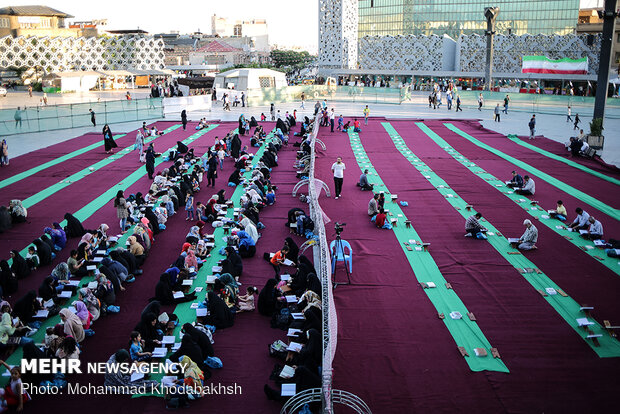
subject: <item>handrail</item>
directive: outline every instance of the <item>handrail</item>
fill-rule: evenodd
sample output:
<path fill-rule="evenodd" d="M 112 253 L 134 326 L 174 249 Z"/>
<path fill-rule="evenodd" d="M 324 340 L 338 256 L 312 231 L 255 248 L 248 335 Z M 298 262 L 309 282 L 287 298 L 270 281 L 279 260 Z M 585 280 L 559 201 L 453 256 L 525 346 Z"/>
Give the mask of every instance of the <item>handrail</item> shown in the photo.
<path fill-rule="evenodd" d="M 320 118 L 317 113 L 310 137 L 310 145 L 309 170 L 308 179 L 300 181 L 295 187 L 293 196 L 302 185 L 307 184 L 310 214 L 315 225 L 315 232 L 317 236 L 315 240 L 304 243 L 303 247 L 304 251 L 311 246 L 319 248 L 313 248 L 314 262 L 322 288 L 322 332 L 323 344 L 321 388 L 315 388 L 302 391 L 296 394 L 285 403 L 280 412 L 282 414 L 291 414 L 296 413 L 306 404 L 320 401 L 322 405 L 321 414 L 334 414 L 333 404 L 336 403 L 348 406 L 358 413 L 363 414 L 371 414 L 371 410 L 362 399 L 351 393 L 345 391 L 332 389 L 332 364 L 336 349 L 337 341 L 337 316 L 334 304 L 331 271 L 331 257 L 326 235 L 324 216 L 318 200 L 323 188 L 329 198 L 329 189 L 325 183 L 315 177 L 315 145 L 320 145 L 322 149 L 326 149 L 325 144 L 317 138 L 319 130 Z"/>

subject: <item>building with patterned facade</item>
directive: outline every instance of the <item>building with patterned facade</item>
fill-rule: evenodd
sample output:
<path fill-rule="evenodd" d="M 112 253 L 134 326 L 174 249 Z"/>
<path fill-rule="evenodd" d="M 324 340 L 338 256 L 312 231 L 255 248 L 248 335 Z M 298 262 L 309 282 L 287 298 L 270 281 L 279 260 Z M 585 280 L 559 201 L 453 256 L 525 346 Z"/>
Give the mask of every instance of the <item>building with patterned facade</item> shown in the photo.
<path fill-rule="evenodd" d="M 426 76 L 442 73 L 446 76 L 484 76 L 486 40 L 482 30 L 472 28 L 472 33 L 461 33 L 459 29 L 455 38 L 444 34 L 389 34 L 360 36 L 363 17 L 361 8 L 370 4 L 370 0 L 319 0 L 319 71 L 325 75 L 350 74 Z M 557 1 L 551 0 L 547 10 L 537 1 L 497 2 L 502 4 L 507 3 L 532 4 L 532 10 L 537 10 L 538 15 L 524 27 L 538 27 L 540 32 L 551 32 L 547 34 L 539 33 L 535 34 L 499 33 L 495 36 L 494 72 L 513 78 L 521 74 L 522 55 L 539 55 L 551 58 L 589 58 L 588 75 L 583 75 L 591 79 L 597 73 L 601 39 L 600 35 L 573 35 L 577 21 L 577 14 L 573 17 L 569 34 L 563 27 L 568 23 L 548 22 L 545 28 L 542 22 L 535 25 L 531 22 L 541 20 L 545 16 L 555 16 L 554 8 L 560 7 Z M 405 15 L 401 12 L 396 13 L 396 4 L 436 5 L 456 2 L 438 1 L 409 1 L 373 0 L 373 8 L 395 6 L 382 18 L 378 15 L 376 25 L 403 27 L 397 20 L 385 16 Z M 468 10 L 472 4 L 481 5 L 478 0 L 470 2 L 460 2 L 449 15 L 456 16 L 461 8 Z M 579 3 L 573 0 L 564 2 L 568 10 Z M 476 20 L 484 24 L 482 8 Z M 529 12 L 523 16 L 530 16 Z"/>

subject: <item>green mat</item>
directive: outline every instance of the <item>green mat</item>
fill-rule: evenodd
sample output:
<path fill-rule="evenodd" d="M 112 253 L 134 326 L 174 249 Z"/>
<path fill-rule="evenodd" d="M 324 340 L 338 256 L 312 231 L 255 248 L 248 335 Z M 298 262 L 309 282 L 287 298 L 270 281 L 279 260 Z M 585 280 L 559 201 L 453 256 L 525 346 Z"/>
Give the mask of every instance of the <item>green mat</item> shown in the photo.
<path fill-rule="evenodd" d="M 593 242 L 580 237 L 578 233 L 569 231 L 563 223 L 555 219 L 550 218 L 546 210 L 538 206 L 532 206 L 528 200 L 522 196 L 516 193 L 502 181 L 492 175 L 462 155 L 452 147 L 443 139 L 422 122 L 417 122 L 416 125 L 430 138 L 440 147 L 469 170 L 491 186 L 521 207 L 526 212 L 535 219 L 580 248 L 584 252 L 602 263 L 615 273 L 620 275 L 620 265 L 617 258 L 615 259 L 607 256 L 604 251 L 595 247 Z"/>
<path fill-rule="evenodd" d="M 196 277 L 193 281 L 190 291 L 197 287 L 203 287 L 202 291 L 196 293 L 197 299 L 193 302 L 180 303 L 175 307 L 174 314 L 178 316 L 179 320 L 179 325 L 174 329 L 175 342 L 180 342 L 179 336 L 183 323 L 192 323 L 196 321 L 196 309 L 191 308 L 191 303 L 200 303 L 204 302 L 207 292 L 207 276 L 212 275 L 212 267 L 217 266 L 217 262 L 225 257 L 219 254 L 219 250 L 228 244 L 222 239 L 225 235 L 222 227 L 213 228 L 212 234 L 214 235 L 215 245 L 197 273 Z M 272 141 L 273 132 L 270 132 L 252 160 L 252 166 L 255 166 L 264 152 L 268 143 Z M 242 185 L 238 185 L 229 200 L 233 201 L 233 206 L 239 206 L 240 199 L 245 190 Z M 134 398 L 148 396 L 163 397 L 159 394 L 137 394 L 133 396 Z M 152 380 L 160 381 L 164 374 L 153 374 L 151 377 Z M 228 208 L 227 217 L 232 219 L 234 215 L 234 208 Z M 251 178 L 251 169 L 243 174 L 247 179 Z M 173 353 L 168 352 L 166 359 Z M 179 240 L 180 244 L 184 240 Z M 237 129 L 233 131 L 236 133 Z"/>
<path fill-rule="evenodd" d="M 603 327 L 591 318 L 587 318 L 594 324 L 589 327 L 595 335 L 603 335 L 597 339 L 601 346 L 595 346 L 591 339 L 586 339 L 587 334 L 585 330 L 577 324 L 577 319 L 587 317 L 580 309 L 581 305 L 569 296 L 563 296 L 559 294 L 547 295 L 543 297 L 551 306 L 586 342 L 596 352 L 599 357 L 620 357 L 620 342 L 610 336 Z M 484 225 L 488 230 L 488 243 L 538 291 L 543 292 L 548 288 L 552 288 L 557 291 L 562 289 L 556 284 L 528 259 L 509 244 L 507 240 L 490 222 L 484 220 Z M 465 218 L 477 213 L 474 208 L 467 210 L 466 206 L 471 205 L 459 196 L 455 191 L 425 163 L 412 152 L 391 124 L 382 121 L 383 126 L 391 138 L 398 151 L 445 197 L 446 201 Z M 464 240 L 464 242 L 483 242 L 475 240 Z M 421 129 L 426 125 L 416 123 Z"/>
<path fill-rule="evenodd" d="M 45 329 L 50 326 L 53 326 L 61 322 L 60 317 L 57 315 L 44 321 L 41 326 L 31 338 L 37 343 L 43 343 L 45 336 Z M 5 361 L 10 365 L 19 365 L 23 354 L 21 346 Z M 188 144 L 194 141 L 207 132 L 214 129 L 219 125 L 213 124 L 199 132 L 194 134 L 183 141 L 183 143 Z M 133 233 L 134 224 L 126 233 L 119 237 L 118 245 L 122 247 Z M 86 276 L 80 280 L 80 288 L 86 286 L 90 282 L 94 280 L 94 276 Z M 77 291 L 70 299 L 68 299 L 63 307 L 69 307 L 72 303 L 78 299 Z M 8 377 L 4 377 L 0 382 L 4 386 L 9 379 Z M 175 150 L 177 144 L 166 151 L 167 152 Z M 161 157 L 157 161 L 156 165 L 159 165 L 163 161 Z M 5 368 L 0 366 L 0 373 L 4 372 Z M 91 214 L 98 210 L 98 208 L 93 210 Z M 190 173 L 194 165 L 188 170 Z M 115 189 L 113 194 L 116 194 L 117 189 Z M 129 187 L 128 184 L 125 189 Z"/>
<path fill-rule="evenodd" d="M 87 219 L 98 210 L 104 206 L 113 198 L 114 198 L 119 190 L 125 191 L 127 189 L 141 178 L 147 174 L 145 165 L 143 165 L 131 174 L 126 177 L 113 187 L 110 188 L 103 193 L 98 197 L 73 214 L 78 220 L 83 221 Z M 185 144 L 191 143 L 207 132 L 218 126 L 217 124 L 214 124 L 192 135 L 183 141 Z M 155 162 L 155 166 L 157 166 L 163 162 L 163 157 L 158 157 Z M 20 253 L 23 257 L 27 254 L 28 244 Z M 64 220 L 59 223 L 62 227 L 66 226 L 66 220 Z M 168 149 L 165 153 L 176 149 L 176 143 L 175 146 Z M 181 125 L 175 125 L 176 129 Z M 12 260 L 7 261 L 11 264 Z"/>
<path fill-rule="evenodd" d="M 580 170 L 617 185 L 620 185 L 620 180 L 608 176 L 604 174 L 589 168 L 581 164 L 566 158 L 542 149 L 526 142 L 518 138 L 517 135 L 511 134 L 506 137 L 512 141 L 519 145 L 532 150 L 547 157 L 564 163 L 572 167 Z"/>
<path fill-rule="evenodd" d="M 491 355 L 491 345 L 476 322 L 469 319 L 467 315 L 469 311 L 453 289 L 447 289 L 445 280 L 431 254 L 415 244 L 422 241 L 413 226 L 407 228 L 404 222 L 408 220 L 397 202 L 389 202 L 391 198 L 388 190 L 370 161 L 361 143 L 358 134 L 349 129 L 348 135 L 351 147 L 355 155 L 360 170 L 369 169 L 368 180 L 375 185 L 375 189 L 382 189 L 386 194 L 386 207 L 392 215 L 388 215 L 388 219 L 397 218 L 397 225 L 393 227 L 393 231 L 419 283 L 433 282 L 437 287 L 424 289 L 424 291 L 439 314 L 445 315 L 443 321 L 456 343 L 458 347 L 464 347 L 469 356 L 464 358 L 472 371 L 489 371 L 510 372 L 501 360 Z M 484 348 L 488 355 L 484 357 L 475 357 L 474 348 Z M 462 315 L 462 319 L 452 319 L 449 314 L 454 311 L 458 311 Z M 412 250 L 408 250 L 405 242 L 409 244 Z M 378 229 L 375 231 L 386 231 Z"/>
<path fill-rule="evenodd" d="M 620 210 L 612 207 L 585 193 L 571 186 L 566 184 L 550 175 L 539 170 L 528 164 L 498 150 L 482 142 L 461 130 L 450 123 L 443 124 L 452 131 L 476 145 L 502 158 L 515 165 L 521 169 L 526 170 L 540 179 L 557 188 L 579 199 L 585 203 L 603 212 L 616 220 L 620 220 Z"/>
<path fill-rule="evenodd" d="M 75 157 L 103 145 L 104 141 L 103 140 L 77 150 L 39 165 L 23 172 L 14 175 L 4 180 L 0 181 L 0 188 L 3 188 L 35 174 L 41 171 Z M 121 138 L 127 134 L 120 134 L 118 135 L 114 135 L 114 139 Z"/>
<path fill-rule="evenodd" d="M 22 203 L 25 208 L 29 208 L 42 201 L 48 197 L 78 181 L 106 166 L 134 151 L 134 144 L 124 148 L 116 153 L 93 164 L 83 169 L 35 194 L 22 201 Z M 179 128 L 182 125 L 174 125 L 164 130 L 164 135 Z M 159 135 L 154 137 L 149 137 L 144 139 L 145 145 L 160 137 Z"/>

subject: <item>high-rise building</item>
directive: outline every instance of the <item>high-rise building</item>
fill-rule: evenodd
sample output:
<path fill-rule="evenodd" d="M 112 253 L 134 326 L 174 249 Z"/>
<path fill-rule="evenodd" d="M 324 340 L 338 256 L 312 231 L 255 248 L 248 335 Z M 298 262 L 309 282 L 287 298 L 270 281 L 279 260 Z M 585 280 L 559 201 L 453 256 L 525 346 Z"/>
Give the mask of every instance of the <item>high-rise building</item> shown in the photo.
<path fill-rule="evenodd" d="M 359 0 L 359 13 L 358 34 L 360 38 L 369 35 L 404 35 L 408 34 L 419 35 L 441 35 L 446 34 L 455 39 L 462 34 L 482 34 L 486 27 L 484 12 L 485 7 L 497 6 L 501 9 L 496 22 L 496 32 L 503 34 L 562 34 L 574 33 L 579 13 L 579 0 L 423 0 Z"/>

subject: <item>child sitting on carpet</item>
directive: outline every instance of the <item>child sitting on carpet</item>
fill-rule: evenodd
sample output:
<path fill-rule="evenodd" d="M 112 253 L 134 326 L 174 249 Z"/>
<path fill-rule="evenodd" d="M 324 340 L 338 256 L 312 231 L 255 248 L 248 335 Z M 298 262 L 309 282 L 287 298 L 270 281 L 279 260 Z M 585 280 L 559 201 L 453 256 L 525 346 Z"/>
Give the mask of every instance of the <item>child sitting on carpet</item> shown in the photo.
<path fill-rule="evenodd" d="M 141 362 L 145 361 L 150 360 L 152 353 L 143 351 L 144 342 L 141 338 L 141 334 L 136 331 L 132 331 L 130 335 L 131 340 L 130 345 L 130 355 L 132 360 L 136 362 Z"/>
<path fill-rule="evenodd" d="M 246 291 L 248 293 L 245 295 L 238 296 L 238 312 L 249 311 L 254 311 L 255 307 L 255 301 L 254 303 L 255 298 L 254 295 L 259 292 L 256 287 L 248 287 Z"/>

